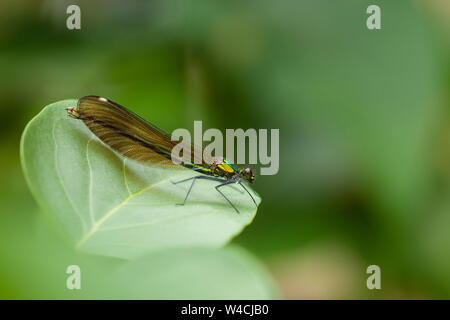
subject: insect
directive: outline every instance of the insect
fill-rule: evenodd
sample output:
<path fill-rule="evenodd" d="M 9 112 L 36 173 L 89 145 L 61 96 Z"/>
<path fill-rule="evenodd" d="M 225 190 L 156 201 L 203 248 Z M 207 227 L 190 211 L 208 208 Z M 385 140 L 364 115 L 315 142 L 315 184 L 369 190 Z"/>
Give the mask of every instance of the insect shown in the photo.
<path fill-rule="evenodd" d="M 180 142 L 170 140 L 172 136 L 124 107 L 108 99 L 97 96 L 86 96 L 78 100 L 77 107 L 70 107 L 66 108 L 67 113 L 73 118 L 82 120 L 89 129 L 104 143 L 123 156 L 148 165 L 164 167 L 182 166 L 200 173 L 200 175 L 172 183 L 177 184 L 192 180 L 183 202 L 177 205 L 185 205 L 195 183 L 198 179 L 211 180 L 219 183 L 214 187 L 227 201 L 238 214 L 239 211 L 220 189 L 226 185 L 239 184 L 248 194 L 257 207 L 256 201 L 241 181 L 245 180 L 252 184 L 255 178 L 251 168 L 238 169 L 224 158 L 206 158 L 196 159 L 198 154 L 203 155 L 202 149 L 190 144 L 184 146 L 188 147 L 181 150 L 191 150 L 188 160 L 181 153 L 175 163 L 172 157 L 172 149 Z"/>

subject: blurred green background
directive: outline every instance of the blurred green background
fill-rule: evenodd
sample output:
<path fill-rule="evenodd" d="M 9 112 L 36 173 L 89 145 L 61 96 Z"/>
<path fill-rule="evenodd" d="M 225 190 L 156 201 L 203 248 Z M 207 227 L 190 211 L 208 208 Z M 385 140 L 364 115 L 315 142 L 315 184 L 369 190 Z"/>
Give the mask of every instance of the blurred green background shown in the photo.
<path fill-rule="evenodd" d="M 27 264 L 19 239 L 26 235 L 31 249 L 35 231 L 33 224 L 39 210 L 27 187 L 20 167 L 19 150 L 20 137 L 26 123 L 46 105 L 52 102 L 94 94 L 119 102 L 167 131 L 182 127 L 192 129 L 193 120 L 203 120 L 203 128 L 280 128 L 280 170 L 276 176 L 258 176 L 254 188 L 264 199 L 254 222 L 232 241 L 258 256 L 270 271 L 283 299 L 319 298 L 332 299 L 450 298 L 450 3 L 445 0 L 399 1 L 314 0 L 288 1 L 48 1 L 1 1 L 0 6 L 0 147 L 1 151 L 0 218 L 0 298 L 20 298 L 21 273 L 15 279 L 6 270 L 13 268 L 30 274 L 35 266 Z M 369 31 L 366 27 L 366 9 L 371 3 L 381 6 L 382 30 Z M 373 263 L 381 267 L 381 290 L 368 290 L 366 286 L 366 268 Z M 81 8 L 81 30 L 66 29 L 66 7 L 77 3 Z"/>

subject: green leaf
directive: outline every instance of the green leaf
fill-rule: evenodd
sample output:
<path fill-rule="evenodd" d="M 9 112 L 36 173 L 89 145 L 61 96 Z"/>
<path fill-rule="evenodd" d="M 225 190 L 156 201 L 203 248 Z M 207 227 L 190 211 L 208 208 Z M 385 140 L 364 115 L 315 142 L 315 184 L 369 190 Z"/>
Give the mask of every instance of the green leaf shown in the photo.
<path fill-rule="evenodd" d="M 8 286 L 7 295 L 2 296 L 5 292 L 0 291 L 0 297 L 19 299 L 271 299 L 277 297 L 277 291 L 265 268 L 250 254 L 242 248 L 232 246 L 219 249 L 199 247 L 166 249 L 149 253 L 133 261 L 80 253 L 61 240 L 59 235 L 43 217 L 37 214 L 26 224 L 13 215 L 0 216 L 0 286 Z M 71 265 L 76 265 L 80 267 L 81 290 L 70 290 L 65 286 L 70 274 L 65 271 Z M 7 232 L 14 229 L 14 233 Z"/>
<path fill-rule="evenodd" d="M 216 183 L 209 181 L 197 181 L 185 206 L 175 206 L 182 202 L 189 186 L 189 182 L 177 184 L 172 183 L 197 174 L 187 169 L 171 170 L 145 166 L 122 157 L 107 147 L 89 131 L 82 121 L 70 118 L 65 111 L 66 107 L 76 105 L 77 100 L 66 100 L 49 105 L 28 124 L 23 134 L 21 144 L 21 157 L 23 170 L 29 186 L 35 198 L 42 208 L 58 221 L 72 240 L 75 247 L 85 252 L 130 259 L 152 250 L 164 248 L 184 246 L 207 246 L 218 247 L 225 244 L 251 222 L 256 213 L 256 208 L 247 194 L 234 186 L 222 188 L 224 192 L 241 212 L 237 214 L 214 188 Z M 258 195 L 250 189 L 258 204 L 261 200 Z"/>
<path fill-rule="evenodd" d="M 143 257 L 125 264 L 110 277 L 108 282 L 122 289 L 111 291 L 110 297 L 116 299 L 273 299 L 277 296 L 275 287 L 265 269 L 246 251 L 239 247 L 232 246 L 219 250 L 208 248 L 194 248 L 174 249 L 155 252 Z"/>

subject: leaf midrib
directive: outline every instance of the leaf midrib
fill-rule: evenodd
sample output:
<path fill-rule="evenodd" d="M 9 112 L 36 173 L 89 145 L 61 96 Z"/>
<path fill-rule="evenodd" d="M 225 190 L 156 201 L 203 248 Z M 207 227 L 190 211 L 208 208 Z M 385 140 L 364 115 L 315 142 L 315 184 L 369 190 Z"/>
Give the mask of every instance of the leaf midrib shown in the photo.
<path fill-rule="evenodd" d="M 130 193 L 129 188 L 127 188 L 129 193 L 127 197 L 117 205 L 106 213 L 103 217 L 96 221 L 93 218 L 93 222 L 91 225 L 91 229 L 82 236 L 80 240 L 76 243 L 75 247 L 80 248 L 99 228 L 105 221 L 121 208 L 129 201 L 136 196 L 166 181 L 176 175 L 171 176 L 141 189 L 133 193 Z M 89 144 L 92 139 L 89 139 L 86 144 L 86 150 L 89 148 Z M 88 155 L 88 151 L 86 151 L 88 165 L 91 172 Z M 89 184 L 89 189 L 92 190 L 92 180 L 90 180 Z M 125 174 L 124 176 L 124 183 L 128 186 Z M 92 194 L 90 191 L 90 202 L 92 202 Z M 91 218 L 92 216 L 92 206 L 91 209 Z"/>
<path fill-rule="evenodd" d="M 98 220 L 93 224 L 92 225 L 91 229 L 86 233 L 84 235 L 76 244 L 76 248 L 80 248 L 98 229 L 105 221 L 121 208 L 129 201 L 136 196 L 166 181 L 175 176 L 176 175 L 173 175 L 166 179 L 164 179 L 148 186 L 143 188 L 136 192 L 131 194 L 121 202 L 105 214 L 102 218 Z"/>

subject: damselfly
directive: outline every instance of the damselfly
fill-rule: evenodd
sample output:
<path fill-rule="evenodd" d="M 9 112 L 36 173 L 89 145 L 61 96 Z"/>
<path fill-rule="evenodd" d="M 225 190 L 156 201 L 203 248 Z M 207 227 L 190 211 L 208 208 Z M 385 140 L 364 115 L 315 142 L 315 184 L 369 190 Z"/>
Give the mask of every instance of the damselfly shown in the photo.
<path fill-rule="evenodd" d="M 180 142 L 170 140 L 172 136 L 119 104 L 98 96 L 86 96 L 78 100 L 77 107 L 70 107 L 66 108 L 67 113 L 73 118 L 82 120 L 89 129 L 104 143 L 123 156 L 148 165 L 164 167 L 182 166 L 202 174 L 176 182 L 176 184 L 192 180 L 183 202 L 179 205 L 185 204 L 197 179 L 211 180 L 219 183 L 214 187 L 239 214 L 239 211 L 220 189 L 226 185 L 239 184 L 248 194 L 256 205 L 256 201 L 241 181 L 245 180 L 252 184 L 254 177 L 251 168 L 238 169 L 230 162 L 222 158 L 206 158 L 199 146 L 187 145 L 181 150 L 192 150 L 187 157 L 180 153 L 178 161 L 173 161 L 172 149 Z M 195 158 L 200 154 L 200 159 Z"/>

